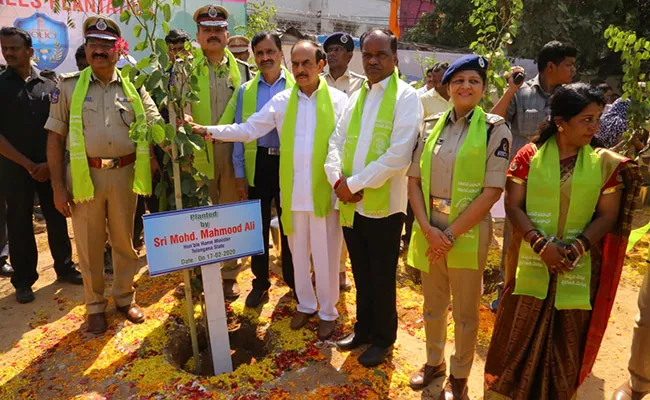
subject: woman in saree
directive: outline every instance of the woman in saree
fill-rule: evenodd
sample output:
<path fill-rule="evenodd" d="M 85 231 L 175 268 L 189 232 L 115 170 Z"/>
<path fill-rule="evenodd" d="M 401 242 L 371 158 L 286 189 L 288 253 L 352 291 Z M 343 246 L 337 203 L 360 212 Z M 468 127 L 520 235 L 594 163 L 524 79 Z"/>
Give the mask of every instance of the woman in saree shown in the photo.
<path fill-rule="evenodd" d="M 512 243 L 506 255 L 506 286 L 499 310 L 486 362 L 485 375 L 486 399 L 572 399 L 593 366 L 608 320 L 621 273 L 632 216 L 634 197 L 638 192 L 640 174 L 637 166 L 630 160 L 604 149 L 594 149 L 589 145 L 598 129 L 604 102 L 601 94 L 595 87 L 581 83 L 559 87 L 550 99 L 551 116 L 540 128 L 539 136 L 519 151 L 511 163 L 506 190 L 506 212 L 515 229 Z"/>

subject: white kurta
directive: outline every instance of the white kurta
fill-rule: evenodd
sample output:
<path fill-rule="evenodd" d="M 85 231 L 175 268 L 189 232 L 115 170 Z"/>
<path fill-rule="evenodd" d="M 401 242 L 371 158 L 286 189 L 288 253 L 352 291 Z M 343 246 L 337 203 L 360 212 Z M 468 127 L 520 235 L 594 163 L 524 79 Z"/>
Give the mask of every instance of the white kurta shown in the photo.
<path fill-rule="evenodd" d="M 407 205 L 407 181 L 406 172 L 410 164 L 422 121 L 422 107 L 420 99 L 415 90 L 409 85 L 398 79 L 398 83 L 395 110 L 393 116 L 393 129 L 388 150 L 376 160 L 366 165 L 367 154 L 370 148 L 378 112 L 390 77 L 374 85 L 367 93 L 363 109 L 359 136 L 353 162 L 352 175 L 347 178 L 347 184 L 352 193 L 356 193 L 366 188 L 379 188 L 390 180 L 390 202 L 388 208 L 388 216 L 399 212 L 406 213 Z M 334 133 L 330 139 L 328 157 L 325 164 L 325 169 L 331 184 L 340 178 L 343 160 L 343 151 L 349 125 L 360 91 L 357 91 L 351 96 Z M 359 214 L 371 218 L 378 218 L 364 213 L 363 200 L 357 203 L 356 210 Z"/>
<path fill-rule="evenodd" d="M 316 125 L 316 115 L 318 90 L 309 96 L 298 90 L 298 100 L 294 144 L 293 188 L 291 209 L 283 212 L 292 212 L 293 234 L 288 236 L 289 244 L 293 258 L 296 294 L 298 298 L 298 311 L 310 314 L 318 311 L 318 303 L 313 288 L 310 275 L 311 265 L 310 259 L 313 258 L 318 298 L 320 302 L 319 317 L 324 320 L 335 320 L 338 316 L 336 305 L 339 296 L 338 263 L 341 249 L 342 233 L 338 220 L 338 211 L 334 211 L 325 218 L 319 218 L 314 214 L 312 190 L 312 159 Z M 249 142 L 266 134 L 276 128 L 281 139 L 284 121 L 291 89 L 276 94 L 262 109 L 249 117 L 245 123 L 207 127 L 209 133 L 215 140 L 228 141 Z M 342 113 L 347 101 L 347 95 L 335 89 L 329 88 L 330 95 L 334 109 L 336 122 Z M 335 198 L 332 190 L 331 197 L 333 202 Z"/>

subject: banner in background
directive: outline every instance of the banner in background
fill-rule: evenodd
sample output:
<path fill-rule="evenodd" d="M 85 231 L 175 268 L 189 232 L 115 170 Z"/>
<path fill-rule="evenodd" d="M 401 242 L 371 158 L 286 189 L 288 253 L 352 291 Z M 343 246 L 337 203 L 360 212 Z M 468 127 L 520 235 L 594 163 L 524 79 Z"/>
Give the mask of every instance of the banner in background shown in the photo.
<path fill-rule="evenodd" d="M 52 69 L 58 73 L 73 72 L 77 70 L 74 55 L 77 48 L 84 43 L 81 30 L 84 19 L 93 14 L 100 13 L 108 16 L 118 22 L 125 40 L 134 48 L 139 39 L 134 37 L 132 31 L 135 23 L 133 18 L 128 26 L 119 22 L 119 15 L 127 6 L 117 9 L 113 7 L 110 0 L 76 0 L 57 3 L 61 5 L 61 11 L 56 14 L 54 0 L 0 0 L 0 26 L 15 26 L 24 29 L 32 36 L 35 53 L 34 61 L 38 69 Z M 196 25 L 192 18 L 194 11 L 207 3 L 203 0 L 184 0 L 181 6 L 172 8 L 172 17 L 169 24 L 171 29 L 184 29 L 193 38 L 196 34 Z M 235 27 L 246 24 L 246 0 L 214 0 L 210 3 L 223 5 L 229 12 L 229 30 L 233 35 Z M 140 51 L 133 55 L 138 59 L 146 54 Z M 135 9 L 139 8 L 136 1 L 131 1 Z M 157 32 L 158 37 L 164 37 L 164 32 Z M 0 62 L 6 63 L 4 59 L 0 54 Z M 68 20 L 75 26 L 68 27 Z"/>

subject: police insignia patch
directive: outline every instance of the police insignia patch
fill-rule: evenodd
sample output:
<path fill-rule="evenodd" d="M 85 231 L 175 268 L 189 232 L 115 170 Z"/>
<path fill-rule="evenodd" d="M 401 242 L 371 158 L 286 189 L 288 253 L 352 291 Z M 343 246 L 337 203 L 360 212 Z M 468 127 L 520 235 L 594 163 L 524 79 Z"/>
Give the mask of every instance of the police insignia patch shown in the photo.
<path fill-rule="evenodd" d="M 103 19 L 99 18 L 96 24 L 96 28 L 101 31 L 105 31 L 108 27 L 106 22 Z"/>
<path fill-rule="evenodd" d="M 60 92 L 59 88 L 56 88 L 54 92 L 52 93 L 51 98 L 51 103 L 54 104 L 58 103 Z"/>
<path fill-rule="evenodd" d="M 344 35 L 342 37 L 341 35 L 340 41 L 341 43 L 346 44 L 348 41 L 348 37 Z"/>
<path fill-rule="evenodd" d="M 211 18 L 215 18 L 217 15 L 217 9 L 213 7 L 210 7 L 208 10 L 208 14 Z"/>
<path fill-rule="evenodd" d="M 495 152 L 495 156 L 500 158 L 509 159 L 509 144 L 508 140 L 504 138 L 505 139 L 502 139 L 499 146 L 496 150 Z"/>

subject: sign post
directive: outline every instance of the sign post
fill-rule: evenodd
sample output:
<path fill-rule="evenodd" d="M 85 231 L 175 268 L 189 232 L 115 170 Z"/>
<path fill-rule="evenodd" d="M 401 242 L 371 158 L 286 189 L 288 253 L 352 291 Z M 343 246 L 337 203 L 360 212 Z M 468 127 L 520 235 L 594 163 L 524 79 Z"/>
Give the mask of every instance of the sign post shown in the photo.
<path fill-rule="evenodd" d="M 155 276 L 183 269 L 186 276 L 185 288 L 190 316 L 190 330 L 196 334 L 196 327 L 192 328 L 193 322 L 193 306 L 191 310 L 191 293 L 189 285 L 189 269 L 201 265 L 206 303 L 206 319 L 209 330 L 211 351 L 215 374 L 231 372 L 232 368 L 220 267 L 222 261 L 260 254 L 264 251 L 262 231 L 260 200 L 247 201 L 144 215 L 145 242 L 147 249 L 150 275 Z M 195 355 L 196 364 L 200 365 L 198 356 Z M 198 354 L 198 343 L 195 350 Z"/>

